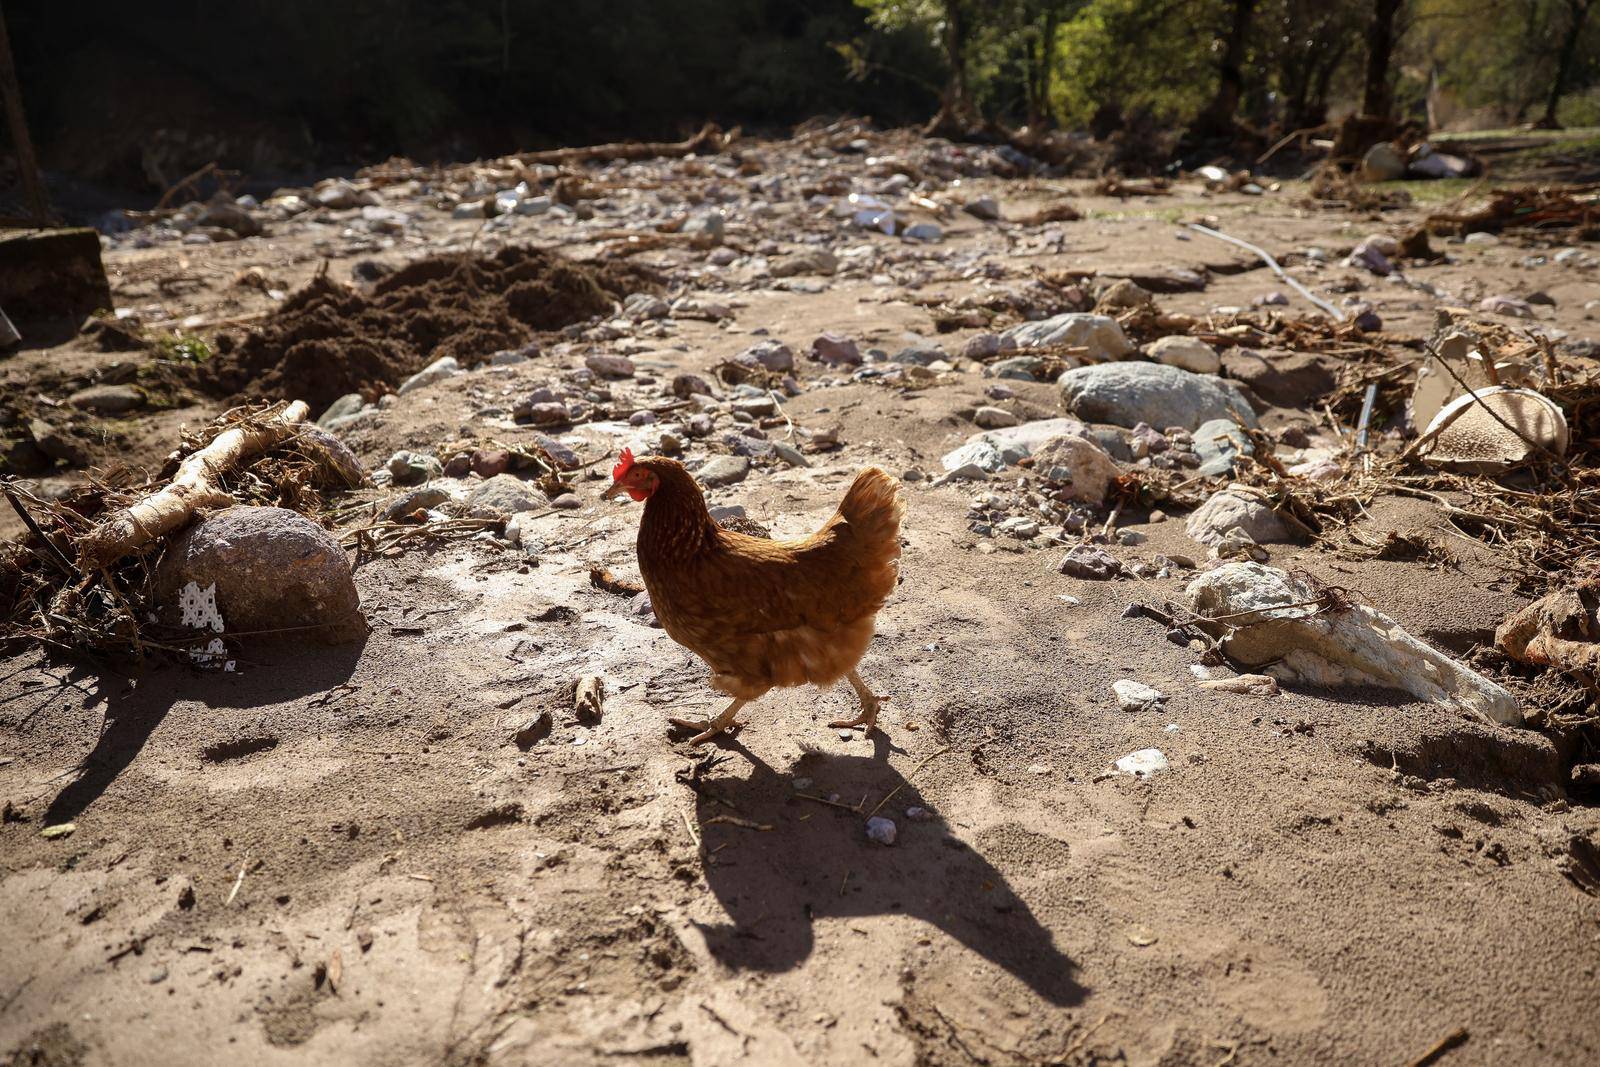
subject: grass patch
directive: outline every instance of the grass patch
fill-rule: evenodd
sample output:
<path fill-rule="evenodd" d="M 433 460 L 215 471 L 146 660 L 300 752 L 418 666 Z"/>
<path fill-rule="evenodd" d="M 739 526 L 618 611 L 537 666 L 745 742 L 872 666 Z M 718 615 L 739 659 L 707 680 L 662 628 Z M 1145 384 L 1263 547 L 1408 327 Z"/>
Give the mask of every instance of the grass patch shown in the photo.
<path fill-rule="evenodd" d="M 203 363 L 210 359 L 213 353 L 209 345 L 200 337 L 190 334 L 177 334 L 160 338 L 154 344 L 159 357 L 176 362 Z"/>

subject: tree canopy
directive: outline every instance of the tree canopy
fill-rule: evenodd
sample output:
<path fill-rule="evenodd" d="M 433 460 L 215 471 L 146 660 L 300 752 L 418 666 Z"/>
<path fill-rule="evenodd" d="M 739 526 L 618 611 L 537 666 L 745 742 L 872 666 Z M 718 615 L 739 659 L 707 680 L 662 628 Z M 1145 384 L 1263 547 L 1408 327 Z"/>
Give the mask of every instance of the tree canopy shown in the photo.
<path fill-rule="evenodd" d="M 571 142 L 679 136 L 707 119 L 773 130 L 816 115 L 859 114 L 886 124 L 926 121 L 948 133 L 1027 125 L 1105 131 L 1153 126 L 1282 131 L 1310 128 L 1351 111 L 1380 111 L 1386 119 L 1451 125 L 1593 124 L 1600 115 L 1600 0 L 808 0 L 595 0 L 586 4 L 545 0 L 243 0 L 228 4 L 167 0 L 135 5 L 92 0 L 84 4 L 11 5 L 11 35 L 30 119 L 48 166 L 136 183 L 152 144 L 177 142 L 260 171 L 272 163 L 322 165 L 402 153 L 426 159 L 483 155 Z"/>

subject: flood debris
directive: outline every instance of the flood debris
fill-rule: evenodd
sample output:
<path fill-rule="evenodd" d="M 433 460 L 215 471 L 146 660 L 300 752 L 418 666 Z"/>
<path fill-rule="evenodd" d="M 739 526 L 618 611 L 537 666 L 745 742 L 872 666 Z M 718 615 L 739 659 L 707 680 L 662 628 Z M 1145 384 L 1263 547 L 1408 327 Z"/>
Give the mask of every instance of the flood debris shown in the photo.
<path fill-rule="evenodd" d="M 1510 230 L 1535 229 L 1543 233 L 1557 232 L 1569 240 L 1600 240 L 1600 182 L 1529 188 L 1501 188 L 1491 191 L 1488 203 L 1472 212 L 1441 212 L 1430 215 L 1426 221 L 1428 231 L 1443 236 L 1464 236 L 1477 233 L 1497 234 Z"/>
<path fill-rule="evenodd" d="M 1222 651 L 1234 661 L 1283 681 L 1327 688 L 1374 685 L 1400 689 L 1421 700 L 1482 717 L 1500 724 L 1519 725 L 1524 721 L 1517 700 L 1501 686 L 1412 637 L 1392 619 L 1369 606 L 1351 601 L 1342 591 L 1253 562 L 1228 563 L 1191 581 L 1185 595 L 1201 626 L 1219 640 Z"/>
<path fill-rule="evenodd" d="M 1430 466 L 1498 475 L 1539 455 L 1560 458 L 1566 454 L 1569 441 L 1568 425 L 1559 405 L 1537 391 L 1492 386 L 1455 398 L 1439 410 L 1418 439 L 1415 454 Z"/>
<path fill-rule="evenodd" d="M 606 693 L 604 679 L 597 675 L 586 674 L 576 679 L 572 685 L 572 708 L 579 721 L 590 722 L 598 720 L 603 713 Z"/>
<path fill-rule="evenodd" d="M 171 652 L 198 666 L 229 669 L 234 643 L 261 639 L 337 641 L 357 640 L 367 632 L 345 552 L 312 516 L 366 477 L 358 459 L 333 435 L 305 424 L 306 404 L 281 402 L 233 409 L 184 440 L 155 478 L 135 485 L 126 474 L 108 481 L 98 479 L 48 502 L 11 482 L 5 494 L 28 527 L 28 535 L 0 552 L 0 607 L 13 638 L 112 656 L 142 657 L 151 652 Z"/>
<path fill-rule="evenodd" d="M 219 478 L 253 457 L 293 437 L 309 412 L 306 404 L 298 401 L 273 406 L 258 412 L 242 412 L 222 419 L 225 428 L 183 462 L 166 485 L 109 517 L 84 536 L 77 546 L 80 566 L 89 571 L 100 569 L 187 523 L 198 508 L 231 505 L 233 498 L 223 487 Z M 319 469 L 342 469 L 342 460 L 330 457 Z M 318 448 L 319 437 L 309 447 Z"/>
<path fill-rule="evenodd" d="M 1592 687 L 1600 669 L 1600 592 L 1600 580 L 1590 576 L 1570 588 L 1548 594 L 1509 616 L 1495 631 L 1495 645 L 1508 655 L 1524 663 L 1574 673 L 1589 680 Z"/>

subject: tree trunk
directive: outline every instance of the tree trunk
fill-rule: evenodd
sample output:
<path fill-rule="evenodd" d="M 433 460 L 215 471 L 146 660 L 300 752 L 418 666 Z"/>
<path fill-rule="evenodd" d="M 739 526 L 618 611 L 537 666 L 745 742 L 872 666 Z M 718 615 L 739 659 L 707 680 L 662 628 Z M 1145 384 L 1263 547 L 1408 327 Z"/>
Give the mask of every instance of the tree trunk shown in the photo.
<path fill-rule="evenodd" d="M 1389 82 L 1390 68 L 1394 42 L 1394 23 L 1403 0 L 1373 0 L 1372 16 L 1367 33 L 1367 58 L 1362 109 L 1364 115 L 1382 118 L 1390 117 L 1391 104 Z"/>
<path fill-rule="evenodd" d="M 1570 74 L 1578 45 L 1594 0 L 1567 0 L 1567 6 L 1570 13 L 1570 23 L 1560 49 L 1554 78 L 1542 118 L 1538 123 L 1540 127 L 1552 129 L 1559 128 L 1556 112 Z"/>
<path fill-rule="evenodd" d="M 1051 84 L 1056 48 L 1056 41 L 1059 25 L 1059 12 L 1053 2 L 1047 9 L 1044 22 L 1044 36 L 1041 47 L 1041 67 L 1039 81 L 1039 105 L 1043 123 L 1051 127 L 1056 126 L 1055 113 L 1050 97 Z"/>
<path fill-rule="evenodd" d="M 944 31 L 942 35 L 949 75 L 942 97 L 940 110 L 924 131 L 928 135 L 958 136 L 973 127 L 973 109 L 966 81 L 966 54 L 967 30 L 963 0 L 944 0 Z"/>
<path fill-rule="evenodd" d="M 1206 129 L 1219 132 L 1231 129 L 1243 92 L 1243 77 L 1242 66 L 1252 18 L 1257 0 L 1232 0 L 1230 25 L 1225 40 L 1219 70 L 1219 82 L 1216 95 L 1201 117 L 1201 125 Z"/>
<path fill-rule="evenodd" d="M 1031 36 L 1025 42 L 1023 53 L 1026 65 L 1023 80 L 1025 96 L 1026 112 L 1025 123 L 1031 129 L 1036 129 L 1042 117 L 1041 85 L 1043 77 L 1042 66 L 1042 42 L 1034 40 Z"/>
<path fill-rule="evenodd" d="M 1316 72 L 1312 94 L 1306 116 L 1306 126 L 1319 125 L 1327 122 L 1328 102 L 1332 80 L 1342 62 L 1342 57 L 1348 46 L 1342 41 L 1326 58 Z"/>
<path fill-rule="evenodd" d="M 53 217 L 46 189 L 37 162 L 28 128 L 4 18 L 0 13 L 0 93 L 4 98 L 5 111 L 17 163 L 18 177 L 28 201 L 30 221 L 35 226 L 49 226 Z"/>

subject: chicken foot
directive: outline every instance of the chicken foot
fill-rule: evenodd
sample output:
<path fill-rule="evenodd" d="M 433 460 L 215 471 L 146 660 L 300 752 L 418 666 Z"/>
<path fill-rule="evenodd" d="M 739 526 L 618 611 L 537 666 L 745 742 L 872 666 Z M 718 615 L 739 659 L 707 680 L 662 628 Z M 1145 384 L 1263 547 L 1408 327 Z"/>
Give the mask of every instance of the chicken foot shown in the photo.
<path fill-rule="evenodd" d="M 851 669 L 846 676 L 858 697 L 862 709 L 856 718 L 836 720 L 829 723 L 830 728 L 850 729 L 859 726 L 865 726 L 865 733 L 870 734 L 875 727 L 880 704 L 888 701 L 889 697 L 879 697 L 872 693 L 866 684 L 855 670 Z"/>
<path fill-rule="evenodd" d="M 736 725 L 734 719 L 738 712 L 748 701 L 743 699 L 735 699 L 727 708 L 714 719 L 708 720 L 695 720 L 676 718 L 669 718 L 669 723 L 677 727 L 700 732 L 690 739 L 690 745 L 699 745 L 715 737 Z"/>

